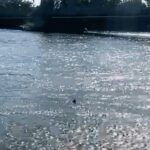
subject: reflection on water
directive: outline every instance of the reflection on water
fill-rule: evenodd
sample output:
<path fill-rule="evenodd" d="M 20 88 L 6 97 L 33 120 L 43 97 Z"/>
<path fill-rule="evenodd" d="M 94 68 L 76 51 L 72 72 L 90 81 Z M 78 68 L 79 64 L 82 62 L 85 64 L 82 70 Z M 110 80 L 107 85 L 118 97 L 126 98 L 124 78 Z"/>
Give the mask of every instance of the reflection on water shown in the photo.
<path fill-rule="evenodd" d="M 0 149 L 5 150 L 45 150 L 62 149 L 67 150 L 71 149 L 84 150 L 106 150 L 142 149 L 150 149 L 149 117 L 150 109 L 150 46 L 148 38 L 138 38 L 133 40 L 132 38 L 106 37 L 83 35 L 59 34 L 30 33 L 20 31 L 0 30 L 0 115 Z M 76 104 L 71 103 L 73 99 L 76 99 Z"/>

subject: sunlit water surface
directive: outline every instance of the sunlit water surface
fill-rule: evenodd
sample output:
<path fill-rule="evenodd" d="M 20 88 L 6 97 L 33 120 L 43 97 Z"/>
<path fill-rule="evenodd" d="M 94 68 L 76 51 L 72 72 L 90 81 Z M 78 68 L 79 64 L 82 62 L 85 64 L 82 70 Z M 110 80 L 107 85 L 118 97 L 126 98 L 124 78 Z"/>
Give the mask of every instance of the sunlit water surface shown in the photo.
<path fill-rule="evenodd" d="M 0 150 L 127 150 L 149 150 L 150 148 L 150 62 L 150 39 L 145 32 L 146 38 L 142 38 L 144 33 L 136 38 L 132 38 L 129 34 L 125 37 L 100 36 L 61 34 L 53 34 L 35 33 L 7 30 L 0 30 Z M 76 98 L 76 104 L 71 103 Z"/>

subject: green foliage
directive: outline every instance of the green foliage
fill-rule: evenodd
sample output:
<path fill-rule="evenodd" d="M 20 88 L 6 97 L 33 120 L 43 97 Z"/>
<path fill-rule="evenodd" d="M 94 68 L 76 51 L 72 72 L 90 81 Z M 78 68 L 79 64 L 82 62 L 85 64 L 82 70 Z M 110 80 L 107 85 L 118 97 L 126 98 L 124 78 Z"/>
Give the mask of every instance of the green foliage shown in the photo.
<path fill-rule="evenodd" d="M 40 8 L 37 10 L 42 13 L 39 13 L 45 16 L 62 15 L 137 15 L 145 9 L 146 9 L 146 5 L 145 4 L 144 5 L 142 0 L 61 0 L 61 3 L 60 0 L 42 0 L 42 2 Z M 150 0 L 144 0 L 148 3 L 146 4 L 150 4 Z"/>
<path fill-rule="evenodd" d="M 121 1 L 122 0 L 61 0 L 61 3 L 60 0 L 42 0 L 41 6 L 40 7 L 38 11 L 42 13 L 39 14 L 50 15 L 99 15 L 104 13 L 106 14 L 110 13 L 110 11 L 116 7 Z"/>
<path fill-rule="evenodd" d="M 137 15 L 141 14 L 141 13 L 146 7 L 147 6 L 143 3 L 142 2 L 141 0 L 130 0 L 126 1 L 120 4 L 117 8 L 117 13 L 121 15 Z"/>
<path fill-rule="evenodd" d="M 20 17 L 27 16 L 30 12 L 32 7 L 32 3 L 28 1 L 18 0 L 0 0 L 0 16 L 3 17 Z"/>

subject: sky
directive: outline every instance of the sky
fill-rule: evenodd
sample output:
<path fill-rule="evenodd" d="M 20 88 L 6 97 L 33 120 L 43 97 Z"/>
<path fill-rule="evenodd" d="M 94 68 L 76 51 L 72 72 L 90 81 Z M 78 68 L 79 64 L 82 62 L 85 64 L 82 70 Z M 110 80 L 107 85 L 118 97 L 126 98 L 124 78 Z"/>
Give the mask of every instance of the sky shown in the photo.
<path fill-rule="evenodd" d="M 35 1 L 35 5 L 39 5 L 41 0 L 33 0 Z"/>

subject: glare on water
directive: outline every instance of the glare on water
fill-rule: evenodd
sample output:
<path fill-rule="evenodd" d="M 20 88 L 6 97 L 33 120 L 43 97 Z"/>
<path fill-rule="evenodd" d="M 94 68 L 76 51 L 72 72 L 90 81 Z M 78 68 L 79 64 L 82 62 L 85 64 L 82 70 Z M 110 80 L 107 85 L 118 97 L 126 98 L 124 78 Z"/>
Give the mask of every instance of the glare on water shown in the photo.
<path fill-rule="evenodd" d="M 124 150 L 128 149 L 131 150 L 150 150 L 149 116 L 150 110 L 150 46 L 148 33 L 140 33 L 140 35 L 134 32 L 134 39 L 132 33 L 124 34 L 121 38 L 121 33 L 114 33 L 120 36 L 99 36 L 63 34 L 55 34 L 33 33 L 19 31 L 5 30 L 0 30 L 0 123 L 0 149 L 5 150 L 61 150 Z M 75 104 L 72 100 L 76 100 Z"/>

